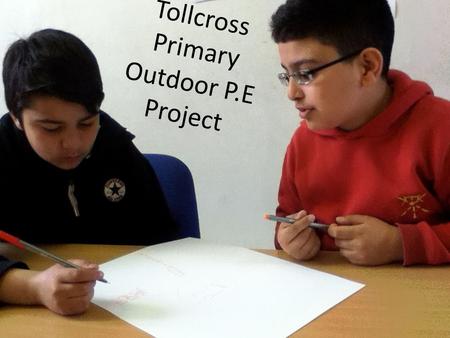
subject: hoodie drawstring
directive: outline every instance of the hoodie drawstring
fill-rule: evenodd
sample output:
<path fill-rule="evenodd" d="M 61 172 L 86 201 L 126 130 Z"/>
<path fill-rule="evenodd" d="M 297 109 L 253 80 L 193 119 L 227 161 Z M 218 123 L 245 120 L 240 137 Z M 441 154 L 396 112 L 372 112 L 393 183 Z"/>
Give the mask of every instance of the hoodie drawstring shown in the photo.
<path fill-rule="evenodd" d="M 68 189 L 68 197 L 72 206 L 75 216 L 79 218 L 80 214 L 78 207 L 78 203 L 74 193 L 75 187 L 73 183 L 70 183 Z"/>

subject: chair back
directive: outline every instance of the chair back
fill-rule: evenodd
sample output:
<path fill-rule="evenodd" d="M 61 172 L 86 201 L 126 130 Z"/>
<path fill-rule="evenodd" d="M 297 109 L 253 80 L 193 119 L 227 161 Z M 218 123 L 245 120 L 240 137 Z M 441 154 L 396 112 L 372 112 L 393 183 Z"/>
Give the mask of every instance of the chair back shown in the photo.
<path fill-rule="evenodd" d="M 169 155 L 161 154 L 143 154 L 150 163 L 153 168 L 158 179 L 170 212 L 179 229 L 178 238 L 192 237 L 200 239 L 199 220 L 193 179 L 189 168 L 179 159 Z"/>

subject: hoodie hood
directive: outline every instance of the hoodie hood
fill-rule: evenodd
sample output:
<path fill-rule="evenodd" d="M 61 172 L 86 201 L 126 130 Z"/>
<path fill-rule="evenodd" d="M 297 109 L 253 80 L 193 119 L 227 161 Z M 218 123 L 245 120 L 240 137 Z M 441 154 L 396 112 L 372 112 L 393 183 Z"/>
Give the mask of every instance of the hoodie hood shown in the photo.
<path fill-rule="evenodd" d="M 90 155 L 95 156 L 101 156 L 103 151 L 112 149 L 115 150 L 119 149 L 123 146 L 125 147 L 129 144 L 130 140 L 133 140 L 135 136 L 117 122 L 111 118 L 107 113 L 101 112 L 100 115 L 100 129 Z M 114 144 L 111 143 L 110 140 L 114 140 Z"/>

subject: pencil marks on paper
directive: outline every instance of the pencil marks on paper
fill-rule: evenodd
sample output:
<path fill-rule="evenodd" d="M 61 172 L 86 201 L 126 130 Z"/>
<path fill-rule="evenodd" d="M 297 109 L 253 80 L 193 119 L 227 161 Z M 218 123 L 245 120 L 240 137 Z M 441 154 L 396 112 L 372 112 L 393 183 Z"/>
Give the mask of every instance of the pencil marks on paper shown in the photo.
<path fill-rule="evenodd" d="M 120 295 L 113 299 L 111 305 L 113 307 L 123 306 L 129 303 L 140 299 L 144 297 L 145 297 L 146 293 L 145 291 L 139 288 L 137 288 L 130 291 L 125 294 Z"/>
<path fill-rule="evenodd" d="M 138 255 L 147 259 L 163 267 L 171 274 L 178 277 L 182 277 L 186 274 L 185 273 L 176 267 L 163 261 L 163 260 L 153 257 L 150 253 L 144 252 L 139 252 Z"/>
<path fill-rule="evenodd" d="M 171 275 L 176 277 L 176 283 L 174 286 L 174 293 L 178 299 L 184 299 L 188 298 L 194 304 L 201 304 L 213 301 L 216 297 L 230 287 L 222 283 L 206 282 L 205 276 L 197 275 L 192 275 L 188 276 L 184 271 L 177 267 L 151 255 L 151 253 L 142 251 L 136 254 L 156 264 L 161 267 Z M 188 284 L 190 287 L 186 288 Z"/>

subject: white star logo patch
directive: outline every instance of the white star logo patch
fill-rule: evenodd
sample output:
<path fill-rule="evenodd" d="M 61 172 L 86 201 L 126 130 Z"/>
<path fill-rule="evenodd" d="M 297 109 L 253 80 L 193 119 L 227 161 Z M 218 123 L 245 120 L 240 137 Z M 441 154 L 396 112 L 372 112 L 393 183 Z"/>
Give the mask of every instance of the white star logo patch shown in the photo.
<path fill-rule="evenodd" d="M 118 202 L 124 198 L 126 191 L 126 187 L 124 182 L 117 178 L 112 178 L 105 183 L 104 188 L 104 192 L 105 196 L 109 201 L 114 202 Z"/>

